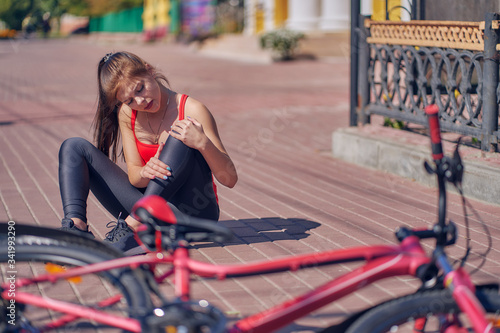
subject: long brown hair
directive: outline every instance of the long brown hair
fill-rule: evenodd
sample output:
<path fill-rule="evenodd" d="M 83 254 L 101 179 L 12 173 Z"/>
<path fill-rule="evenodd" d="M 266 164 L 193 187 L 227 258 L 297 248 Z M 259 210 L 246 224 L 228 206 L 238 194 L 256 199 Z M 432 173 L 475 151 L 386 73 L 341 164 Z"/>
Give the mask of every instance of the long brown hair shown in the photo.
<path fill-rule="evenodd" d="M 122 52 L 109 53 L 101 59 L 98 65 L 98 101 L 97 110 L 92 125 L 94 132 L 94 140 L 98 149 L 106 155 L 116 162 L 118 153 L 118 144 L 120 135 L 118 121 L 118 112 L 121 105 L 116 96 L 118 91 L 123 83 L 130 82 L 130 80 L 148 75 L 153 75 L 157 81 L 163 80 L 168 86 L 168 81 L 164 75 L 160 73 L 151 65 L 136 55 L 129 52 L 121 51 Z M 122 154 L 123 150 L 119 153 Z"/>

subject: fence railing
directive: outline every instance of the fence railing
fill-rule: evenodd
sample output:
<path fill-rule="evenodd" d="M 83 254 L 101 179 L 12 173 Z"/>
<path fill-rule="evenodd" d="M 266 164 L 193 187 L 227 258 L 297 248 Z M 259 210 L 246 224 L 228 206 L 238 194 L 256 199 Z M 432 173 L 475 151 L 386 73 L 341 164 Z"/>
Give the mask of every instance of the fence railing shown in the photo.
<path fill-rule="evenodd" d="M 426 121 L 423 110 L 426 105 L 435 104 L 439 106 L 442 129 L 473 137 L 480 141 L 482 150 L 496 150 L 500 135 L 498 130 L 499 118 L 498 110 L 500 91 L 499 79 L 498 32 L 500 23 L 498 13 L 488 13 L 484 22 L 417 21 L 403 22 L 376 22 L 361 18 L 357 30 L 357 74 L 355 91 L 356 95 L 356 107 L 351 107 L 351 118 L 362 123 L 369 123 L 371 114 L 383 115 L 392 119 L 425 125 Z"/>

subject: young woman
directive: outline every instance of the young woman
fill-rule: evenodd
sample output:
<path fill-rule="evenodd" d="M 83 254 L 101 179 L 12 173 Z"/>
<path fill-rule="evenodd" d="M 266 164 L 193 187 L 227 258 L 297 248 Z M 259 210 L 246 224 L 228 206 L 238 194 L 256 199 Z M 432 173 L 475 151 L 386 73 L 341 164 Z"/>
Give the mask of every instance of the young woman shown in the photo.
<path fill-rule="evenodd" d="M 218 220 L 219 209 L 214 178 L 222 185 L 232 188 L 237 183 L 237 175 L 234 164 L 225 149 L 219 136 L 215 120 L 209 110 L 197 100 L 170 90 L 167 78 L 138 56 L 128 52 L 108 53 L 98 64 L 98 108 L 93 123 L 96 146 L 81 138 L 71 138 L 64 141 L 59 151 L 59 181 L 64 213 L 61 229 L 88 234 L 86 211 L 88 195 L 90 189 L 104 207 L 119 220 L 112 223 L 113 229 L 107 233 L 105 241 L 128 254 L 136 254 L 142 251 L 133 237 L 133 231 L 141 224 L 129 216 L 132 206 L 144 195 L 156 194 L 165 197 L 172 209 L 194 216 Z M 127 168 L 126 173 L 116 164 L 117 156 L 123 154 Z M 122 151 L 118 151 L 120 138 L 122 143 Z"/>

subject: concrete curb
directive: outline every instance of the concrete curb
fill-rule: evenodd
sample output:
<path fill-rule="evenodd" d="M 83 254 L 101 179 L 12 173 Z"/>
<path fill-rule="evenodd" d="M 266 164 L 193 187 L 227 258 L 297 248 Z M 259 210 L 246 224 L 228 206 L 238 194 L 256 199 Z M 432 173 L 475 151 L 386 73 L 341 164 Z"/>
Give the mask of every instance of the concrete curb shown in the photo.
<path fill-rule="evenodd" d="M 332 135 L 332 153 L 334 157 L 351 163 L 370 168 L 391 173 L 414 180 L 425 185 L 435 187 L 436 185 L 435 178 L 427 173 L 423 166 L 424 161 L 430 161 L 430 148 L 419 145 L 397 142 L 393 139 L 374 135 L 353 127 L 336 130 Z M 464 193 L 468 197 L 494 204 L 500 204 L 500 169 L 488 165 L 477 161 L 472 161 L 464 158 L 465 171 L 463 182 Z M 449 189 L 454 188 L 449 185 Z"/>

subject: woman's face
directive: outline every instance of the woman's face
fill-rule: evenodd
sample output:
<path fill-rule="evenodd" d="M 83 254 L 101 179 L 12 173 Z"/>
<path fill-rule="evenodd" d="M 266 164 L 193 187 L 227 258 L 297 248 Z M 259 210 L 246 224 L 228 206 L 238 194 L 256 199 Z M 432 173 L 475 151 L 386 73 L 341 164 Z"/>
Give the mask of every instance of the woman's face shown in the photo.
<path fill-rule="evenodd" d="M 161 91 L 158 83 L 151 74 L 145 76 L 136 78 L 129 80 L 120 87 L 117 93 L 117 99 L 122 103 L 128 105 L 132 110 L 143 111 L 154 113 L 161 109 Z"/>

